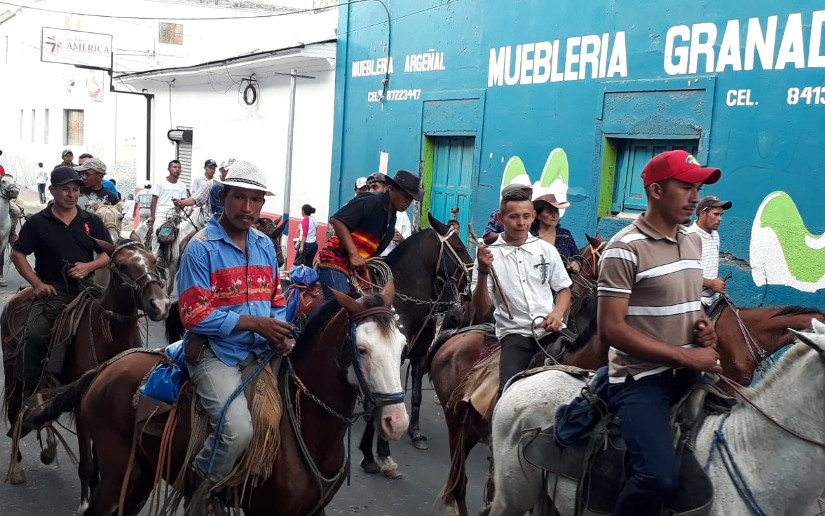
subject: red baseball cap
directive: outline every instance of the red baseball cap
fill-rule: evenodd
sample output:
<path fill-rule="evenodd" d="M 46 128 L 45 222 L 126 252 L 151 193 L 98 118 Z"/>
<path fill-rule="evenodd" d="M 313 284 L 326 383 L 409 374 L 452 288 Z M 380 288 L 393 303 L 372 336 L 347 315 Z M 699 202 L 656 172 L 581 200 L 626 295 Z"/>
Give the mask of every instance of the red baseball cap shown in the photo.
<path fill-rule="evenodd" d="M 644 188 L 653 183 L 672 178 L 689 183 L 698 183 L 711 184 L 717 182 L 721 175 L 721 169 L 702 167 L 694 156 L 683 150 L 665 151 L 652 158 L 644 168 L 641 175 L 644 181 Z"/>

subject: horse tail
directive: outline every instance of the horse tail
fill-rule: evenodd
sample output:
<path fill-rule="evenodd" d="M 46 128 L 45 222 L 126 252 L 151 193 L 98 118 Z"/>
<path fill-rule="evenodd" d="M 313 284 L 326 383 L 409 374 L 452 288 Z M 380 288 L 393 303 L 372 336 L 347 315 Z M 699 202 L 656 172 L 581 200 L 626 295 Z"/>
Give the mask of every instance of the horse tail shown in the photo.
<path fill-rule="evenodd" d="M 186 330 L 181 319 L 179 309 L 179 302 L 175 301 L 170 305 L 169 314 L 165 322 L 165 331 L 167 339 L 167 342 L 172 343 L 176 342 L 182 339 Z"/>
<path fill-rule="evenodd" d="M 449 505 L 456 502 L 456 495 L 466 496 L 466 458 L 468 451 L 466 448 L 465 436 L 473 416 L 466 406 L 459 408 L 462 404 L 458 404 L 453 409 L 453 416 L 459 423 L 459 434 L 455 436 L 456 442 L 454 450 L 451 453 L 451 458 L 447 481 L 438 496 L 445 505 Z M 446 411 L 446 402 L 444 402 Z"/>
<path fill-rule="evenodd" d="M 67 385 L 56 388 L 48 393 L 48 398 L 41 402 L 38 397 L 33 397 L 37 404 L 31 407 L 30 400 L 26 402 L 28 410 L 24 407 L 25 412 L 22 417 L 22 431 L 21 436 L 26 434 L 33 429 L 40 427 L 59 418 L 62 413 L 75 411 L 79 406 L 84 396 L 99 373 L 106 364 L 103 364 L 97 368 L 86 372 L 77 380 Z"/>
<path fill-rule="evenodd" d="M 426 371 L 430 371 L 432 363 L 434 357 L 441 348 L 445 342 L 455 335 L 458 330 L 447 330 L 441 332 L 433 343 L 429 348 L 426 363 Z"/>

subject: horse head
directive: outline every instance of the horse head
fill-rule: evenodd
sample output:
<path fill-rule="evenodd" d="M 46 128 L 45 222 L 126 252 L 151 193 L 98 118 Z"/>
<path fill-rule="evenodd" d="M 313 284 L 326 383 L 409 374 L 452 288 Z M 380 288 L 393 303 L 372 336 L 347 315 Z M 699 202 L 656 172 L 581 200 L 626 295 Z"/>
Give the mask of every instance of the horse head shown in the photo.
<path fill-rule="evenodd" d="M 19 189 L 13 176 L 6 174 L 0 178 L 0 197 L 9 200 L 17 198 L 19 194 Z"/>
<path fill-rule="evenodd" d="M 399 372 L 402 351 L 406 343 L 406 339 L 397 326 L 391 307 L 395 293 L 394 282 L 388 282 L 381 294 L 368 296 L 360 300 L 356 300 L 343 293 L 332 291 L 336 299 L 348 314 L 350 327 L 349 338 L 350 346 L 343 346 L 352 353 L 352 365 L 348 372 L 348 382 L 356 388 L 360 389 L 365 400 L 365 410 L 372 411 L 374 423 L 379 434 L 386 440 L 398 440 L 408 428 L 409 421 L 404 402 L 404 393 L 401 383 Z"/>
<path fill-rule="evenodd" d="M 285 262 L 281 241 L 287 222 L 286 218 L 282 217 L 277 225 L 274 220 L 264 217 L 260 217 L 257 224 L 258 229 L 268 236 L 272 241 L 275 247 L 277 260 L 279 267 L 283 266 Z"/>
<path fill-rule="evenodd" d="M 435 231 L 441 246 L 440 252 L 441 262 L 438 266 L 440 271 L 440 275 L 446 275 L 450 280 L 456 291 L 456 301 L 459 301 L 461 296 L 467 295 L 471 278 L 470 272 L 474 263 L 472 256 L 468 253 L 467 247 L 453 227 L 443 223 L 428 212 L 428 219 L 431 226 Z"/>
<path fill-rule="evenodd" d="M 571 277 L 573 284 L 571 288 L 572 293 L 581 296 L 585 296 L 595 288 L 598 278 L 599 260 L 606 244 L 605 240 L 599 233 L 595 237 L 585 234 L 588 244 L 579 250 L 579 255 L 582 259 L 581 267 L 579 271 Z"/>
<path fill-rule="evenodd" d="M 123 201 L 118 202 L 116 205 L 111 205 L 101 204 L 95 201 L 90 201 L 89 206 L 92 212 L 99 216 L 108 230 L 113 241 L 117 242 L 120 238 L 120 234 L 122 226 L 123 213 L 122 212 Z"/>
<path fill-rule="evenodd" d="M 110 256 L 111 261 L 109 267 L 111 272 L 110 287 L 129 289 L 136 306 L 142 308 L 148 317 L 155 321 L 165 320 L 169 314 L 170 300 L 163 287 L 154 255 L 143 247 L 141 243 L 130 239 L 122 240 L 116 245 L 95 238 L 96 243 Z"/>

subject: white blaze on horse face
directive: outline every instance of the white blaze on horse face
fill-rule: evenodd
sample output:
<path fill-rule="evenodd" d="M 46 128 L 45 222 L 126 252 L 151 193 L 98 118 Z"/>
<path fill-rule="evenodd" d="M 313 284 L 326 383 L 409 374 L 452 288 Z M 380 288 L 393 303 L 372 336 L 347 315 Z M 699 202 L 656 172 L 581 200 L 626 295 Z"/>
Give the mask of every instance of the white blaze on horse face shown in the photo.
<path fill-rule="evenodd" d="M 373 392 L 388 394 L 398 393 L 402 391 L 400 371 L 401 355 L 406 339 L 394 324 L 390 335 L 385 335 L 379 325 L 373 321 L 367 321 L 358 325 L 355 336 L 364 375 Z M 382 407 L 379 428 L 382 437 L 388 440 L 399 440 L 410 423 L 404 402 Z M 356 384 L 358 379 L 351 379 Z"/>

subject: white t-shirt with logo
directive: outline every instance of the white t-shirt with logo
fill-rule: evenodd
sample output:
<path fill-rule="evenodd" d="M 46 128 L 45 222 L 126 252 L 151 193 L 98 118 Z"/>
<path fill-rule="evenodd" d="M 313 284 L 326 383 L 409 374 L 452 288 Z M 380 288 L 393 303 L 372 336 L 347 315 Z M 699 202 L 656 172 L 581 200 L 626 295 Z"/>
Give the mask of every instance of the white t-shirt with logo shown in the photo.
<path fill-rule="evenodd" d="M 155 213 L 155 219 L 157 223 L 161 223 L 174 214 L 175 210 L 173 199 L 183 199 L 187 198 L 187 187 L 183 182 L 179 180 L 175 183 L 171 183 L 165 177 L 162 180 L 155 182 L 152 188 L 152 195 L 158 197 Z"/>

